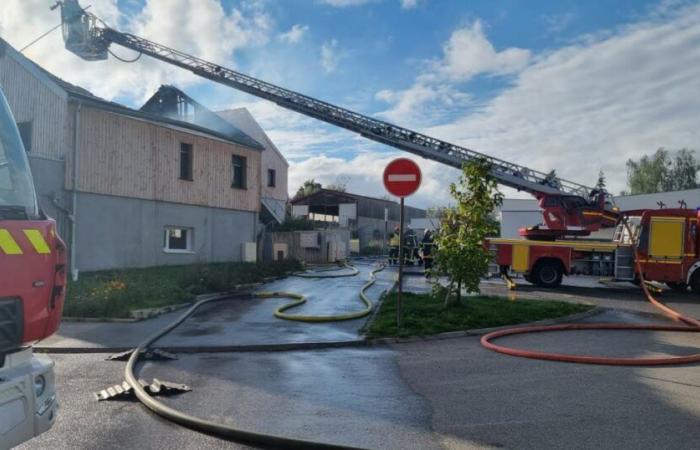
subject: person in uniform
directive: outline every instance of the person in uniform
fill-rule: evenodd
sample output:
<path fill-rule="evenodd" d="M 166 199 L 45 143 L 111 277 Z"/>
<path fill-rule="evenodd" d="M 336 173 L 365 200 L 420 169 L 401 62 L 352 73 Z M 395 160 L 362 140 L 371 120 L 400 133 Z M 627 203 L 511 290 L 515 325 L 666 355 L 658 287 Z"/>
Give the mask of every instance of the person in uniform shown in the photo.
<path fill-rule="evenodd" d="M 434 244 L 434 239 L 432 231 L 426 230 L 420 245 L 421 249 L 422 257 L 424 265 L 424 269 L 426 277 L 429 276 L 433 265 L 433 260 L 434 256 L 433 252 Z"/>
<path fill-rule="evenodd" d="M 399 228 L 400 227 L 396 226 L 393 233 L 391 235 L 389 241 L 389 263 L 394 264 L 398 263 L 399 254 L 400 238 L 400 233 Z"/>

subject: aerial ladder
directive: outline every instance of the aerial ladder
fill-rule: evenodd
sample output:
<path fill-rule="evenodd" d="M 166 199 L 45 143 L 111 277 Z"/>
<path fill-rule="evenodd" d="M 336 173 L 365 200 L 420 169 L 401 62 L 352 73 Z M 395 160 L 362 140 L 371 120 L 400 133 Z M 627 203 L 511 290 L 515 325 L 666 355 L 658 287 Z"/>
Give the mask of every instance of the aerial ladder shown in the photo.
<path fill-rule="evenodd" d="M 112 43 L 190 71 L 199 76 L 273 102 L 285 108 L 362 135 L 368 139 L 459 169 L 467 162 L 481 158 L 489 162 L 492 174 L 502 185 L 529 193 L 537 199 L 543 212 L 544 225 L 521 229 L 520 234 L 528 238 L 553 239 L 564 236 L 585 236 L 598 229 L 616 226 L 618 215 L 605 190 L 594 188 L 559 178 L 552 172 L 546 173 L 490 156 L 310 97 L 255 78 L 140 37 L 111 28 L 96 16 L 82 8 L 76 0 L 63 0 L 56 3 L 52 8 L 61 7 L 63 38 L 67 49 L 87 61 L 107 60 Z"/>

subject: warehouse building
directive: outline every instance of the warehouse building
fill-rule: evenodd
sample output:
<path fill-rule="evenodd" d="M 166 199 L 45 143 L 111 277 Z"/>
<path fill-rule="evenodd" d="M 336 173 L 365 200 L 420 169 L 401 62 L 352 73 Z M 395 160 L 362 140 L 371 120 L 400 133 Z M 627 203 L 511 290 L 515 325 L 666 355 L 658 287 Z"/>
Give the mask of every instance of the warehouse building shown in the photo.
<path fill-rule="evenodd" d="M 400 215 L 400 205 L 394 201 L 326 189 L 322 189 L 307 196 L 291 200 L 292 215 L 296 217 L 304 217 L 315 222 L 322 227 L 335 227 L 348 228 L 351 232 L 352 238 L 359 239 L 359 250 L 363 253 L 381 249 L 389 235 L 399 223 Z M 405 223 L 409 224 L 411 219 L 426 218 L 426 210 L 405 206 Z"/>
<path fill-rule="evenodd" d="M 32 168 L 42 207 L 47 214 L 57 219 L 59 232 L 69 245 L 72 270 L 86 271 L 119 268 L 220 261 L 236 261 L 255 258 L 255 243 L 260 229 L 262 145 L 223 119 L 224 127 L 206 126 L 159 114 L 152 103 L 137 111 L 99 98 L 50 74 L 0 39 L 0 83 L 18 123 Z"/>

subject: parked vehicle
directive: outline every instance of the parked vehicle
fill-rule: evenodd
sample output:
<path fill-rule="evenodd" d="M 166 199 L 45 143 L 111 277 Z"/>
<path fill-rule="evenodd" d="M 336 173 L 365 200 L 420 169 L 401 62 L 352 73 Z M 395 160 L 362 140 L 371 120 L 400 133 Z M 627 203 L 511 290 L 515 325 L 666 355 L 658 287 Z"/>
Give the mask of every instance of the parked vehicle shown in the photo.
<path fill-rule="evenodd" d="M 66 248 L 57 234 L 55 222 L 44 215 L 39 208 L 28 162 L 15 122 L 3 93 L 0 90 L 0 448 L 12 447 L 50 429 L 55 421 L 58 406 L 54 385 L 54 363 L 47 356 L 34 354 L 31 345 L 53 334 L 58 328 L 63 307 L 66 281 Z"/>
<path fill-rule="evenodd" d="M 609 277 L 619 280 L 639 282 L 641 269 L 644 280 L 661 282 L 673 289 L 682 291 L 690 287 L 694 293 L 700 294 L 700 237 L 698 233 L 698 222 L 700 218 L 700 210 L 682 209 L 633 210 L 624 213 L 611 242 L 582 239 L 555 240 L 551 241 L 539 240 L 491 238 L 486 244 L 495 257 L 491 270 L 499 274 L 520 273 L 531 283 L 544 287 L 555 287 L 561 284 L 563 276 L 579 274 Z M 639 259 L 635 259 L 634 245 L 637 245 Z"/>

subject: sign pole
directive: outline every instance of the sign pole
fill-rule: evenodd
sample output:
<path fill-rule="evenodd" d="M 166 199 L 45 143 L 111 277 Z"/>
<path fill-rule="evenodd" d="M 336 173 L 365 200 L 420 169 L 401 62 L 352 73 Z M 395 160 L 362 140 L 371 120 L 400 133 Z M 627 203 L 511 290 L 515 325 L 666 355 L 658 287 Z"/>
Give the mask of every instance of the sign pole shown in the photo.
<path fill-rule="evenodd" d="M 401 326 L 401 321 L 402 315 L 401 313 L 402 301 L 403 268 L 404 264 L 404 197 L 401 197 L 400 202 L 399 248 L 399 258 L 398 281 L 397 304 L 397 331 Z"/>
<path fill-rule="evenodd" d="M 400 329 L 402 322 L 403 269 L 405 256 L 404 247 L 404 209 L 405 197 L 409 196 L 416 192 L 421 182 L 422 177 L 420 167 L 413 161 L 406 158 L 397 158 L 389 163 L 384 170 L 383 177 L 384 185 L 388 192 L 400 198 L 399 250 L 398 251 L 399 265 L 398 270 L 396 315 L 397 329 Z"/>

